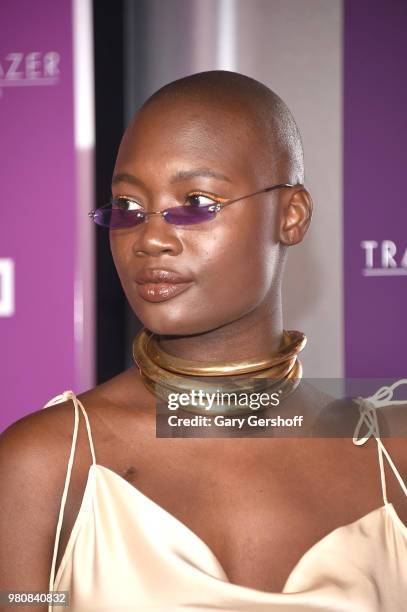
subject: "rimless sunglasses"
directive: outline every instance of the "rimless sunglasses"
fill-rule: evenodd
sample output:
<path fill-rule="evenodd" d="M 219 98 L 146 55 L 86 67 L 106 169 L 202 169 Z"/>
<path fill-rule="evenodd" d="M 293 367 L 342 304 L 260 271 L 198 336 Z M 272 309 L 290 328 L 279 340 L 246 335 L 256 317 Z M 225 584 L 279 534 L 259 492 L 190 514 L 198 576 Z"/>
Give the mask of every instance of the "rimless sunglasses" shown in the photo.
<path fill-rule="evenodd" d="M 188 195 L 189 204 L 173 207 L 161 211 L 145 212 L 139 203 L 130 197 L 122 196 L 114 198 L 107 204 L 95 210 L 90 211 L 88 215 L 96 224 L 109 228 L 127 228 L 141 224 L 153 215 L 160 215 L 170 224 L 182 226 L 202 223 L 212 220 L 223 208 L 241 200 L 263 193 L 283 188 L 293 187 L 294 185 L 287 183 L 270 186 L 250 194 L 233 199 L 220 202 L 213 201 L 209 204 L 202 205 L 198 199 L 213 200 L 210 196 L 198 193 Z"/>

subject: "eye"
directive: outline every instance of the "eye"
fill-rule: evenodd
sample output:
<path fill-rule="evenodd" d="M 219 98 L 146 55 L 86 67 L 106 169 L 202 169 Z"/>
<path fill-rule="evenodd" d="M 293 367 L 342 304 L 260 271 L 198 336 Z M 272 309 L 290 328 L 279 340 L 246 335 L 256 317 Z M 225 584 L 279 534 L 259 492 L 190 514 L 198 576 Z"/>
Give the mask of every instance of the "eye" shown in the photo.
<path fill-rule="evenodd" d="M 186 199 L 189 206 L 198 207 L 209 206 L 215 204 L 219 201 L 218 200 L 205 194 L 201 193 L 194 193 L 188 195 Z"/>
<path fill-rule="evenodd" d="M 143 210 L 143 207 L 136 201 L 130 198 L 123 196 L 119 196 L 111 199 L 111 204 L 113 209 L 118 209 L 124 211 L 132 211 Z"/>

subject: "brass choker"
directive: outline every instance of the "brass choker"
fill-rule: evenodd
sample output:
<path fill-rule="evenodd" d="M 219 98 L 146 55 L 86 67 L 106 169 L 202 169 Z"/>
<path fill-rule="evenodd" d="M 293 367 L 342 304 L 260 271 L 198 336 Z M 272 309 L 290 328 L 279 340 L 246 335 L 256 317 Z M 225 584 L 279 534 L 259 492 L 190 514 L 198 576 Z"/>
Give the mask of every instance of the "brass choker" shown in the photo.
<path fill-rule="evenodd" d="M 306 336 L 301 332 L 283 330 L 283 343 L 278 352 L 265 359 L 250 359 L 218 363 L 185 360 L 171 355 L 162 349 L 157 336 L 144 327 L 136 336 L 133 342 L 133 358 L 138 367 L 145 386 L 160 400 L 167 402 L 170 393 L 182 394 L 201 391 L 205 394 L 221 393 L 238 395 L 245 394 L 278 392 L 280 401 L 292 393 L 299 383 L 302 376 L 302 366 L 297 356 L 306 344 Z M 253 414 L 253 410 L 247 405 L 232 404 L 228 403 L 213 405 L 210 410 L 206 409 L 205 404 L 182 406 L 182 410 L 196 414 L 214 415 L 219 414 L 235 415 L 246 414 Z"/>

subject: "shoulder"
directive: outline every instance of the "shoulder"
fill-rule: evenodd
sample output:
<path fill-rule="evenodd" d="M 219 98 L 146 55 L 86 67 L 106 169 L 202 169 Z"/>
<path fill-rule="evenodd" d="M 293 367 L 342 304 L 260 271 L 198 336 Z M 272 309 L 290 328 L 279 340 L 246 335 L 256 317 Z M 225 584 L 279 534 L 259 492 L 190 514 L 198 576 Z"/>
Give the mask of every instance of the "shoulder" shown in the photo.
<path fill-rule="evenodd" d="M 71 446 L 74 427 L 75 409 L 73 397 L 45 407 L 47 400 L 42 408 L 39 408 L 11 424 L 0 436 L 0 474 L 4 482 L 8 480 L 5 474 L 13 474 L 14 483 L 28 478 L 38 486 L 48 489 L 58 482 L 61 488 L 61 477 L 65 474 Z M 123 427 L 127 424 L 126 412 L 131 404 L 134 417 L 134 405 L 143 395 L 136 372 L 127 370 L 106 382 L 75 396 L 85 409 L 91 424 L 92 432 L 105 434 L 106 424 L 114 419 L 119 423 L 123 422 Z M 79 422 L 76 454 L 88 453 L 87 433 L 83 423 L 82 412 L 78 405 Z M 133 396 L 129 395 L 129 388 L 133 391 Z M 89 464 L 85 456 L 84 465 Z"/>
<path fill-rule="evenodd" d="M 407 490 L 407 398 L 404 402 L 400 397 L 399 403 L 372 402 L 377 421 L 379 437 L 378 441 L 370 440 L 371 444 L 378 445 L 378 450 L 383 452 L 383 464 L 388 500 L 393 503 L 399 516 L 404 524 L 407 524 L 407 506 L 406 502 Z M 364 426 L 364 430 L 368 429 Z"/>
<path fill-rule="evenodd" d="M 53 440 L 64 432 L 69 419 L 72 423 L 73 408 L 72 401 L 68 399 L 45 408 L 39 408 L 12 423 L 0 436 L 0 450 L 2 459 L 9 455 L 9 450 L 14 457 L 20 456 L 35 449 L 41 449 L 41 455 L 43 455 L 48 447 L 52 452 Z"/>
<path fill-rule="evenodd" d="M 372 405 L 374 406 L 381 443 L 401 473 L 402 479 L 407 480 L 407 406 L 406 387 L 402 386 L 395 394 L 397 394 L 397 403 L 395 403 L 396 397 L 394 397 L 386 403 L 386 399 L 381 399 L 378 403 L 372 398 Z M 396 386 L 400 386 L 403 381 L 399 381 Z M 367 398 L 368 403 L 371 398 Z"/>
<path fill-rule="evenodd" d="M 12 423 L 0 436 L 0 496 L 4 514 L 8 518 L 4 527 L 9 534 L 10 528 L 23 530 L 28 523 L 36 533 L 51 536 L 54 531 L 66 478 L 69 459 L 72 448 L 75 419 L 75 406 L 71 398 L 63 400 L 59 402 L 36 410 Z M 83 477 L 91 462 L 91 458 L 85 425 L 79 414 L 74 463 L 72 472 L 73 486 Z M 94 389 L 83 395 L 92 397 Z M 19 512 L 15 513 L 15 508 L 19 508 Z"/>
<path fill-rule="evenodd" d="M 43 409 L 38 409 L 11 424 L 0 436 L 0 495 L 2 510 L 2 519 L 0 523 L 0 586 L 3 590 L 13 584 L 18 584 L 19 577 L 24 576 L 29 590 L 44 590 L 48 588 L 47 584 L 62 493 L 64 488 L 68 460 L 71 448 L 74 419 L 73 401 L 64 401 Z"/>
<path fill-rule="evenodd" d="M 381 435 L 392 438 L 404 438 L 407 442 L 407 398 L 404 403 L 400 404 L 387 405 L 376 409 Z"/>
<path fill-rule="evenodd" d="M 366 401 L 358 405 L 358 411 L 363 406 L 365 417 L 359 432 L 359 437 L 369 433 L 369 429 L 368 422 L 375 416 L 377 421 L 378 433 L 382 444 L 390 457 L 402 473 L 402 478 L 407 479 L 407 398 L 398 400 L 400 403 L 392 403 L 390 400 L 387 405 L 384 399 L 377 403 L 373 398 L 358 398 Z M 374 409 L 369 412 L 369 406 Z M 373 445 L 374 440 L 370 441 Z M 368 413 L 367 419 L 365 414 Z"/>
<path fill-rule="evenodd" d="M 72 443 L 75 424 L 75 397 L 86 405 L 86 411 L 88 415 L 95 415 L 101 403 L 97 387 L 80 394 L 68 393 L 64 396 L 63 392 L 50 406 L 45 405 L 54 398 L 47 399 L 43 407 L 38 408 L 11 424 L 0 436 L 0 473 L 3 486 L 11 486 L 12 481 L 16 487 L 28 480 L 44 492 L 49 489 L 55 490 L 54 485 L 59 493 L 63 483 Z M 86 432 L 81 415 L 81 411 L 78 404 L 78 424 L 76 452 L 85 452 L 86 442 Z"/>
<path fill-rule="evenodd" d="M 16 487 L 31 482 L 37 489 L 44 490 L 50 487 L 58 476 L 62 475 L 70 445 L 73 426 L 73 410 L 72 401 L 68 400 L 44 409 L 38 409 L 10 425 L 0 436 L 0 465 L 1 487 Z"/>
<path fill-rule="evenodd" d="M 395 465 L 405 483 L 407 482 L 407 400 L 402 404 L 389 405 L 376 409 L 381 441 Z"/>
<path fill-rule="evenodd" d="M 2 545 L 0 552 L 0 572 L 2 583 L 17 584 L 16 577 L 24 575 L 32 590 L 42 590 L 46 585 L 46 578 L 49 568 L 56 525 L 65 478 L 72 434 L 72 407 L 68 401 L 43 410 L 39 409 L 13 423 L 0 436 L 0 495 L 2 510 L 2 519 L 0 523 L 0 538 Z"/>

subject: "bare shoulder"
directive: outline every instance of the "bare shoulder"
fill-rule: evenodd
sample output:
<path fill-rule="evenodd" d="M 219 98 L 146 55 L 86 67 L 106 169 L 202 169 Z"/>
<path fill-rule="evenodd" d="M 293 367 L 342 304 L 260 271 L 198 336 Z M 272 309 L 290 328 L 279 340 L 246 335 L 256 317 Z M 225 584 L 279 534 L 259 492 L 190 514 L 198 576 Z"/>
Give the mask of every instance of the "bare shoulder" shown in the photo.
<path fill-rule="evenodd" d="M 381 441 L 405 481 L 407 480 L 407 384 L 407 379 L 402 379 L 393 385 L 393 396 L 387 405 L 385 396 L 381 400 L 379 406 L 375 409 L 380 435 Z M 383 387 L 381 390 L 385 394 L 389 391 L 388 398 L 392 395 L 390 388 Z M 383 395 L 379 392 L 378 396 Z"/>
<path fill-rule="evenodd" d="M 61 397 L 51 405 L 45 406 L 51 399 L 45 401 L 44 407 L 39 407 L 30 413 L 11 424 L 0 436 L 0 471 L 2 478 L 2 485 L 13 482 L 17 484 L 29 481 L 38 492 L 55 491 L 54 485 L 58 482 L 60 490 L 62 476 L 66 471 L 67 461 L 71 447 L 75 421 L 75 405 L 73 399 L 76 394 L 66 394 L 66 400 L 61 392 Z M 107 391 L 110 387 L 108 383 L 88 390 L 75 396 L 86 403 L 86 408 L 90 415 L 101 409 L 104 395 L 99 391 L 103 386 Z M 79 449 L 83 446 L 83 425 L 78 430 L 77 445 Z M 109 404 L 107 396 L 103 402 Z"/>
<path fill-rule="evenodd" d="M 385 437 L 394 438 L 404 438 L 407 442 L 407 399 L 401 404 L 396 404 L 384 406 L 378 409 L 377 412 L 381 435 Z"/>
<path fill-rule="evenodd" d="M 73 420 L 71 407 L 67 401 L 43 410 L 39 409 L 10 425 L 0 436 L 0 498 L 2 502 L 2 519 L 0 523 L 0 590 L 19 589 L 48 591 L 48 581 L 54 542 L 56 525 L 66 469 L 66 459 L 69 454 Z M 20 582 L 23 576 L 25 585 Z"/>
<path fill-rule="evenodd" d="M 73 415 L 72 401 L 67 400 L 43 409 L 40 408 L 14 422 L 0 436 L 0 466 L 4 469 L 5 465 L 15 475 L 24 473 L 32 478 L 39 479 L 43 472 L 50 476 L 57 470 L 59 460 L 66 452 L 70 438 L 72 434 Z"/>
<path fill-rule="evenodd" d="M 65 399 L 61 394 L 61 401 L 46 407 L 40 407 L 12 424 L 0 435 L 0 496 L 2 508 L 2 519 L 0 523 L 0 590 L 20 589 L 43 591 L 47 590 L 62 494 L 64 489 L 69 457 L 72 450 L 75 419 L 75 406 L 72 395 Z M 108 424 L 110 418 L 125 422 L 124 411 L 126 393 L 126 377 L 122 375 L 104 384 L 76 396 L 86 408 L 86 412 L 92 422 L 92 432 L 103 432 L 100 438 L 102 448 L 108 437 Z M 75 449 L 75 457 L 66 508 L 68 521 L 73 521 L 84 487 L 85 478 L 91 459 L 87 433 L 79 406 L 78 411 L 78 425 Z M 24 585 L 20 584 L 23 575 Z"/>
<path fill-rule="evenodd" d="M 36 491 L 54 491 L 57 483 L 57 492 L 60 493 L 62 477 L 65 473 L 71 447 L 75 421 L 75 406 L 72 395 L 65 400 L 62 396 L 60 401 L 46 407 L 39 408 L 10 425 L 0 436 L 0 469 L 3 485 L 11 479 L 15 486 L 27 479 L 34 484 Z M 119 429 L 125 430 L 128 423 L 127 415 L 130 409 L 134 422 L 134 412 L 138 410 L 141 415 L 145 406 L 151 399 L 141 385 L 136 372 L 130 369 L 107 381 L 76 396 L 84 408 L 91 423 L 92 431 L 96 436 L 108 441 L 109 431 L 114 429 L 113 424 Z M 81 411 L 78 407 L 79 423 L 77 435 L 76 453 L 83 459 L 79 463 L 88 468 L 91 457 Z"/>
<path fill-rule="evenodd" d="M 381 441 L 401 475 L 405 482 L 407 482 L 407 401 L 402 404 L 390 405 L 382 407 L 376 411 L 377 415 L 381 439 Z"/>

